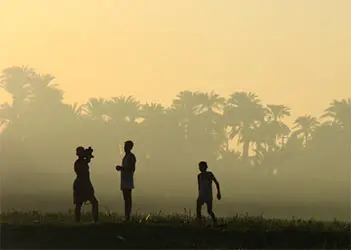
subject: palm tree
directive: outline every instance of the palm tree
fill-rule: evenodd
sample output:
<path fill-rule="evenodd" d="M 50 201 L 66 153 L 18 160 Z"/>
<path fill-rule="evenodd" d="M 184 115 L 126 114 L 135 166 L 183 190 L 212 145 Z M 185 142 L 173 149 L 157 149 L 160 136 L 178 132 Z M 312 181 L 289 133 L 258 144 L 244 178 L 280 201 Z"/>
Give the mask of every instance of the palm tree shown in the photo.
<path fill-rule="evenodd" d="M 335 154 L 334 150 L 341 151 L 340 142 L 343 142 L 344 137 L 343 130 L 343 129 L 340 124 L 334 123 L 323 123 L 322 125 L 316 128 L 313 134 L 313 139 L 310 144 L 313 144 L 313 148 L 316 149 L 318 154 L 324 153 L 322 154 L 324 155 L 329 152 L 332 152 L 332 154 Z"/>
<path fill-rule="evenodd" d="M 3 70 L 0 79 L 0 87 L 12 95 L 12 99 L 13 101 L 11 107 L 11 113 L 12 111 L 11 119 L 19 119 L 20 115 L 24 112 L 25 105 L 28 101 L 30 97 L 30 80 L 34 73 L 33 69 L 26 67 L 10 67 Z"/>
<path fill-rule="evenodd" d="M 174 99 L 172 105 L 174 108 L 181 109 L 187 111 L 191 114 L 192 114 L 197 111 L 197 110 L 201 104 L 201 103 L 198 97 L 199 96 L 199 92 L 183 91 L 179 93 L 178 93 L 176 97 L 176 99 Z"/>
<path fill-rule="evenodd" d="M 108 121 L 110 118 L 108 114 L 107 101 L 103 98 L 90 98 L 87 103 L 81 106 L 82 122 L 84 125 L 84 130 L 77 133 L 85 136 L 84 141 L 89 140 L 91 144 L 95 147 L 99 147 L 99 146 L 103 145 L 102 138 L 106 138 L 106 141 L 111 135 L 111 131 L 108 130 Z"/>
<path fill-rule="evenodd" d="M 298 129 L 293 132 L 293 135 L 302 136 L 304 140 L 304 144 L 306 148 L 308 143 L 308 142 L 311 138 L 311 136 L 315 129 L 318 127 L 319 123 L 316 117 L 313 117 L 309 115 L 304 115 L 306 116 L 301 116 L 297 118 L 294 122 L 295 126 L 294 129 Z"/>
<path fill-rule="evenodd" d="M 267 114 L 268 119 L 269 117 L 270 122 L 271 120 L 279 122 L 283 118 L 286 116 L 290 116 L 291 114 L 290 108 L 284 105 L 276 105 L 270 104 L 272 105 L 266 105 L 268 113 Z"/>
<path fill-rule="evenodd" d="M 137 122 L 141 118 L 140 115 L 141 106 L 139 102 L 134 99 L 134 97 L 130 96 L 121 96 L 119 97 L 113 97 L 112 100 L 108 101 L 107 103 L 107 107 L 108 113 L 111 118 L 111 119 L 116 120 L 133 123 Z"/>
<path fill-rule="evenodd" d="M 24 126 L 27 121 L 26 122 L 25 115 L 26 113 L 22 112 L 20 117 L 19 117 L 16 109 L 11 105 L 7 103 L 2 103 L 4 104 L 0 104 L 0 135 L 3 137 L 7 135 L 9 140 L 14 141 L 21 142 L 25 138 L 28 131 L 26 131 L 25 126 Z"/>
<path fill-rule="evenodd" d="M 197 95 L 199 99 L 200 106 L 198 111 L 201 113 L 205 112 L 214 113 L 222 113 L 224 105 L 225 105 L 225 98 L 221 97 L 216 93 L 212 91 L 213 92 L 207 93 L 201 92 L 197 94 Z"/>
<path fill-rule="evenodd" d="M 43 107 L 47 107 L 50 106 L 51 108 L 56 105 L 60 105 L 62 104 L 63 96 L 63 91 L 57 88 L 59 86 L 54 82 L 55 78 L 52 75 L 48 74 L 41 75 L 34 72 L 33 76 L 30 81 L 30 89 L 32 100 L 32 102 L 36 103 L 40 105 L 43 105 Z"/>
<path fill-rule="evenodd" d="M 34 73 L 34 70 L 30 68 L 26 67 L 10 67 L 5 69 L 4 69 L 0 78 L 0 87 L 2 88 L 10 94 L 11 94 L 13 98 L 13 102 L 23 103 L 28 97 L 29 92 L 30 80 Z"/>
<path fill-rule="evenodd" d="M 325 112 L 322 116 L 323 118 L 327 117 L 332 119 L 334 121 L 344 126 L 350 125 L 351 123 L 351 98 L 346 98 L 348 99 L 343 99 L 339 101 L 337 100 L 333 100 L 329 107 L 325 110 Z"/>
<path fill-rule="evenodd" d="M 174 120 L 183 135 L 177 139 L 179 145 L 183 145 L 180 149 L 185 158 L 192 159 L 197 159 L 200 157 L 215 157 L 217 149 L 211 150 L 221 140 L 219 130 L 220 114 L 217 113 L 216 107 L 220 99 L 213 91 L 209 96 L 203 93 L 187 91 L 184 91 L 179 93 L 168 111 L 170 119 Z M 178 135 L 178 129 L 174 129 L 176 130 Z M 181 138 L 183 143 L 180 143 Z"/>
<path fill-rule="evenodd" d="M 142 105 L 140 113 L 143 119 L 143 120 L 139 126 L 142 132 L 139 138 L 140 139 L 139 148 L 143 147 L 145 155 L 148 160 L 152 160 L 153 162 L 162 160 L 167 159 L 173 151 L 178 149 L 179 143 L 179 139 L 180 131 L 179 129 L 169 115 L 166 108 L 159 104 L 154 103 L 146 104 Z M 169 143 L 170 140 L 173 143 Z"/>
<path fill-rule="evenodd" d="M 140 113 L 143 120 L 143 125 L 148 124 L 155 122 L 157 122 L 161 119 L 165 117 L 167 113 L 166 109 L 160 104 L 154 103 L 147 103 L 143 105 L 142 104 Z"/>
<path fill-rule="evenodd" d="M 71 129 L 73 128 L 77 130 L 75 131 L 80 131 L 85 126 L 86 128 L 88 124 L 92 122 L 88 116 L 84 116 L 82 112 L 83 112 L 83 105 L 80 105 L 76 102 L 72 104 L 63 104 L 61 108 L 60 113 L 56 115 L 58 115 L 62 122 L 66 123 L 67 124 L 65 125 Z"/>
<path fill-rule="evenodd" d="M 114 97 L 107 102 L 107 113 L 110 118 L 108 122 L 108 125 L 111 133 L 115 134 L 116 140 L 123 141 L 121 140 L 131 139 L 135 140 L 138 136 L 137 132 L 141 132 L 137 128 L 142 119 L 141 114 L 141 106 L 139 102 L 135 100 L 132 96 L 122 96 L 118 97 Z"/>
<path fill-rule="evenodd" d="M 13 111 L 13 106 L 7 103 L 4 103 L 0 105 L 0 137 L 1 141 L 0 142 L 2 150 L 6 149 L 8 147 L 12 148 L 12 145 L 17 146 L 17 143 L 21 142 L 23 138 L 23 132 L 22 128 L 19 123 L 19 119 L 15 116 L 17 115 L 16 111 Z"/>
<path fill-rule="evenodd" d="M 5 126 L 10 123 L 14 121 L 15 119 L 15 117 L 13 117 L 14 113 L 12 110 L 12 106 L 11 105 L 7 103 L 2 103 L 4 104 L 0 104 L 0 129 L 3 126 Z"/>
<path fill-rule="evenodd" d="M 251 131 L 250 135 L 254 152 L 255 152 L 256 159 L 259 159 L 260 164 L 270 153 L 271 156 L 271 153 L 275 152 L 277 145 L 276 147 L 276 142 L 277 132 L 275 126 L 274 128 L 275 123 L 267 122 L 262 122 L 259 126 L 250 130 Z"/>
<path fill-rule="evenodd" d="M 2 113 L 7 112 L 7 124 L 15 127 L 11 131 L 17 134 L 18 138 L 23 138 L 31 135 L 31 134 L 35 129 L 39 130 L 49 126 L 45 126 L 44 122 L 47 122 L 51 120 L 48 114 L 54 114 L 52 103 L 60 104 L 63 98 L 62 91 L 57 89 L 56 86 L 51 84 L 54 78 L 50 75 L 41 75 L 35 72 L 32 68 L 24 67 L 10 67 L 3 70 L 0 80 L 0 87 L 4 89 L 12 95 L 13 99 L 12 105 L 6 104 L 2 106 Z M 39 126 L 37 116 L 45 117 L 46 119 L 42 120 Z M 48 112 L 43 113 L 44 109 Z M 52 95 L 54 92 L 56 95 Z M 4 123 L 4 117 L 2 119 Z"/>
<path fill-rule="evenodd" d="M 266 105 L 267 109 L 267 123 L 269 127 L 270 132 L 273 132 L 275 137 L 275 142 L 276 144 L 280 137 L 281 141 L 281 146 L 283 147 L 285 143 L 285 139 L 288 134 L 290 133 L 290 129 L 287 125 L 282 122 L 282 119 L 286 116 L 290 116 L 291 114 L 290 108 L 289 108 L 284 105 Z"/>
<path fill-rule="evenodd" d="M 253 134 L 253 130 L 260 126 L 264 121 L 265 114 L 265 110 L 260 102 L 257 95 L 253 93 L 249 92 L 236 92 L 231 95 L 227 102 L 227 106 L 224 112 L 224 116 L 227 122 L 231 129 L 230 139 L 233 139 L 236 135 L 238 138 L 238 143 L 243 144 L 242 155 L 245 162 L 248 158 L 250 144 L 254 141 Z"/>
<path fill-rule="evenodd" d="M 325 110 L 325 112 L 322 116 L 322 118 L 330 118 L 332 121 L 332 123 L 335 123 L 341 126 L 347 145 L 348 151 L 351 152 L 351 98 L 346 98 L 348 99 L 343 99 L 339 101 L 337 100 L 333 100 L 329 107 Z"/>
<path fill-rule="evenodd" d="M 105 122 L 107 118 L 107 103 L 105 99 L 103 98 L 90 98 L 86 104 L 82 105 L 81 109 L 83 114 L 88 116 L 91 120 L 102 122 Z"/>
<path fill-rule="evenodd" d="M 73 116 L 77 118 L 80 118 L 81 114 L 82 116 L 83 107 L 84 106 L 80 105 L 76 102 L 72 104 L 68 104 L 68 107 L 72 115 Z"/>
<path fill-rule="evenodd" d="M 189 136 L 193 135 L 194 131 L 189 130 L 195 130 L 197 129 L 193 126 L 195 118 L 198 112 L 199 108 L 201 104 L 201 100 L 198 98 L 199 94 L 198 92 L 184 91 L 179 93 L 173 101 L 170 109 L 169 114 L 177 120 L 178 126 L 183 130 L 185 140 L 188 140 Z"/>
<path fill-rule="evenodd" d="M 198 116 L 196 120 L 196 127 L 199 132 L 199 128 L 203 129 L 203 133 L 208 140 L 207 142 L 208 150 L 210 150 L 214 157 L 219 157 L 219 152 L 228 141 L 226 135 L 225 124 L 222 115 L 225 104 L 225 99 L 219 96 L 219 95 L 212 91 L 213 92 L 207 93 L 200 92 L 197 96 L 199 100 L 199 104 L 197 112 Z M 227 147 L 228 150 L 228 144 Z"/>
<path fill-rule="evenodd" d="M 61 112 L 64 107 L 63 100 L 63 90 L 56 88 L 59 86 L 54 82 L 55 78 L 49 74 L 41 74 L 33 72 L 29 80 L 30 98 L 27 109 L 25 118 L 28 125 L 27 130 L 34 131 L 36 126 L 38 130 L 42 130 L 48 127 L 47 133 L 50 133 L 50 129 L 53 130 L 53 126 L 57 127 L 56 123 L 60 121 L 59 117 Z M 37 117 L 42 116 L 47 118 L 41 121 L 41 126 L 37 126 L 38 121 Z"/>

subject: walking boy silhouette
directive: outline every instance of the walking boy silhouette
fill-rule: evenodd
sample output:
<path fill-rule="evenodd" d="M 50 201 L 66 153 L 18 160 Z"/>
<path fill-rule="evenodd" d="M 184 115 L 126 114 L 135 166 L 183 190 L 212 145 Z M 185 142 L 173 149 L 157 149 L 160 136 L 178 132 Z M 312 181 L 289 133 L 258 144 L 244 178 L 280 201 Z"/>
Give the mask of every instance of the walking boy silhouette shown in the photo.
<path fill-rule="evenodd" d="M 200 172 L 197 177 L 198 181 L 198 188 L 199 194 L 197 200 L 197 208 L 196 206 L 197 218 L 200 222 L 201 220 L 201 211 L 202 207 L 206 202 L 208 214 L 210 215 L 212 219 L 214 224 L 218 223 L 217 222 L 216 217 L 213 211 L 213 201 L 212 186 L 212 182 L 214 182 L 216 186 L 217 190 L 217 197 L 219 201 L 221 199 L 221 195 L 219 183 L 212 172 L 208 171 L 207 170 L 208 166 L 206 162 L 202 160 L 199 164 L 199 168 Z"/>

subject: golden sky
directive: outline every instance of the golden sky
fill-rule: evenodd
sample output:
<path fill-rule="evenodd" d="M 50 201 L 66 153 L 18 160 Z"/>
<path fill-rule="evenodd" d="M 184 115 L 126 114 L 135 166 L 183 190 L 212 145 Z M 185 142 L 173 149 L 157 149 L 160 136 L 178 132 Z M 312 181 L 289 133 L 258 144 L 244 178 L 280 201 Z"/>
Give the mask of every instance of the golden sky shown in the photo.
<path fill-rule="evenodd" d="M 122 95 L 133 95 L 142 101 L 155 101 L 168 104 L 178 91 L 185 89 L 208 91 L 214 90 L 225 97 L 236 90 L 255 91 L 265 103 L 286 104 L 292 108 L 294 116 L 310 113 L 318 116 L 333 98 L 351 97 L 351 14 L 351 0 L 166 0 L 0 0 L 0 69 L 14 65 L 27 65 L 42 73 L 50 73 L 57 77 L 57 82 L 64 91 L 67 102 L 84 102 L 91 96 L 108 97 Z M 0 92 L 0 103 L 9 99 L 5 92 Z"/>

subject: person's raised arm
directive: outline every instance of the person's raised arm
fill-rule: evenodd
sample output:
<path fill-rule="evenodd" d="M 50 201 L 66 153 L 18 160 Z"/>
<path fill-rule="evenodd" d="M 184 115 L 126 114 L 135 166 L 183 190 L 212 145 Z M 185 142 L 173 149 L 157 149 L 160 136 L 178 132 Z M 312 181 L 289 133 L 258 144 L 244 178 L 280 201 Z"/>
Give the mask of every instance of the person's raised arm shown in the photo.
<path fill-rule="evenodd" d="M 90 164 L 91 160 L 90 158 L 84 158 L 84 160 L 83 160 L 85 165 L 88 167 L 89 167 L 89 162 Z"/>
<path fill-rule="evenodd" d="M 221 198 L 220 184 L 219 183 L 215 176 L 214 176 L 212 172 L 212 178 L 216 186 L 217 190 L 217 197 L 219 201 Z"/>

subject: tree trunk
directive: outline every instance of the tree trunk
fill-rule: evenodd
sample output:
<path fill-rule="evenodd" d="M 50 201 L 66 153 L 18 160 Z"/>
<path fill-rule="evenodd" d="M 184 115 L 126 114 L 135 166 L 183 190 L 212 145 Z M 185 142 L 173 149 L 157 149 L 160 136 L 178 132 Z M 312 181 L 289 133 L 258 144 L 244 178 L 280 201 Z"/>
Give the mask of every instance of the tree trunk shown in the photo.
<path fill-rule="evenodd" d="M 307 147 L 308 141 L 308 133 L 306 133 L 304 134 L 305 142 L 305 147 Z"/>
<path fill-rule="evenodd" d="M 226 142 L 226 152 L 229 152 L 229 139 L 227 139 Z"/>
<path fill-rule="evenodd" d="M 282 135 L 281 140 L 281 148 L 284 148 L 285 144 L 285 135 Z"/>
<path fill-rule="evenodd" d="M 244 139 L 243 148 L 243 160 L 246 161 L 247 161 L 248 157 L 249 147 L 249 141 L 245 140 Z"/>

